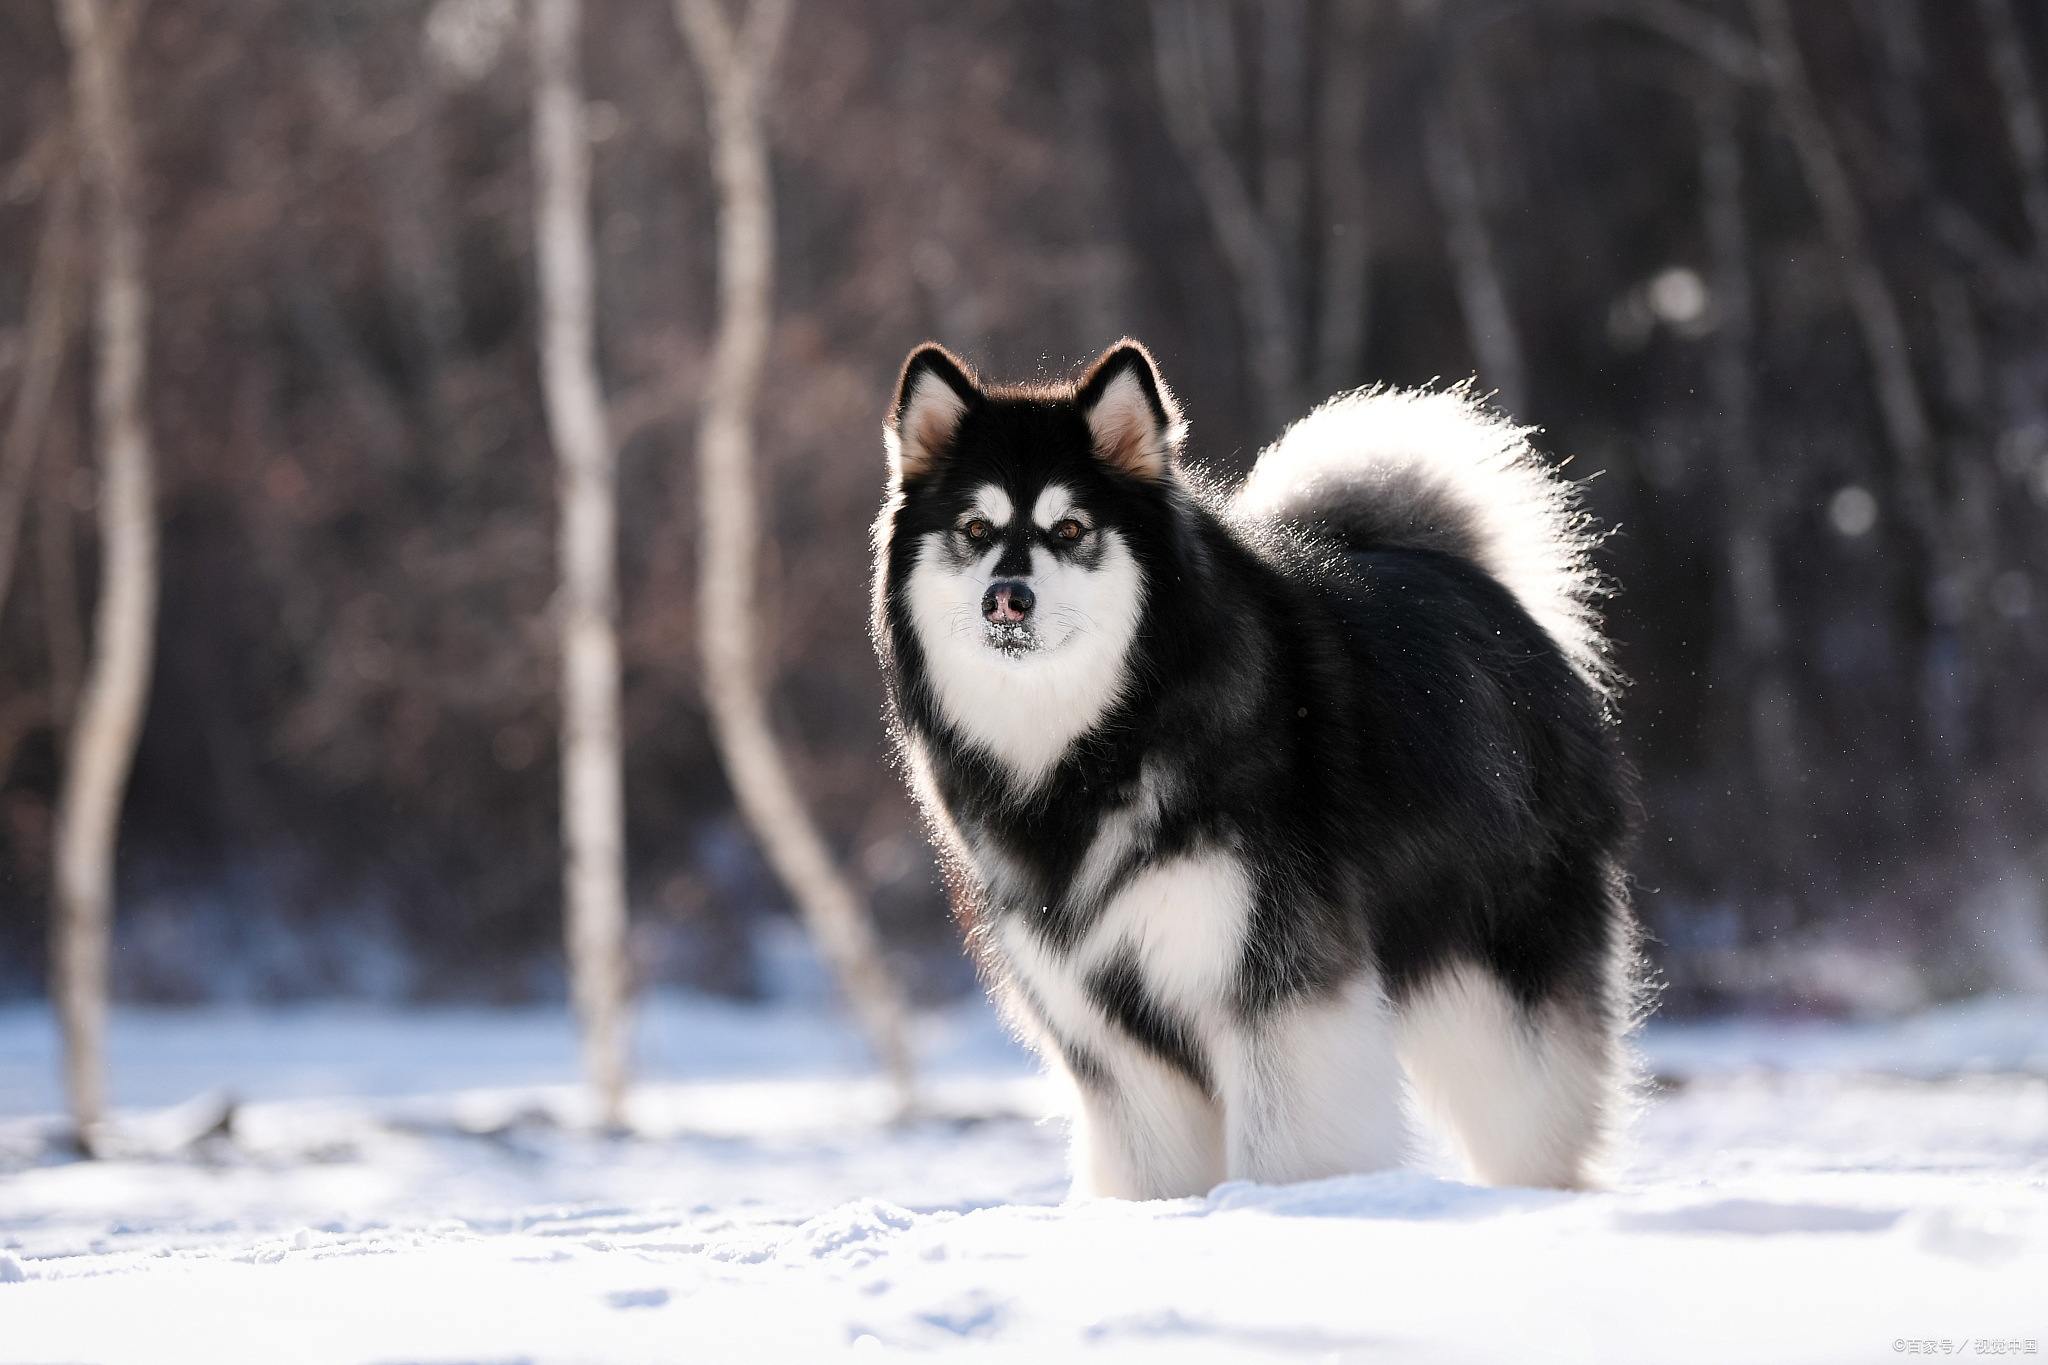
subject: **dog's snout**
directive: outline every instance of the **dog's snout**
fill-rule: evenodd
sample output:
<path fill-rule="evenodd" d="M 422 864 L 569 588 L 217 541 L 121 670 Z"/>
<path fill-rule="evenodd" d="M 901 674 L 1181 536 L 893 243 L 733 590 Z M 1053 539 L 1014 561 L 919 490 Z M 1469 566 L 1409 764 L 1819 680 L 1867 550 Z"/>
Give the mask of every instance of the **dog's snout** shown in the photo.
<path fill-rule="evenodd" d="M 1035 595 L 1027 584 L 1014 580 L 1002 580 L 991 585 L 982 599 L 982 609 L 985 619 L 994 623 L 1011 623 L 1022 622 L 1028 618 L 1035 604 Z"/>

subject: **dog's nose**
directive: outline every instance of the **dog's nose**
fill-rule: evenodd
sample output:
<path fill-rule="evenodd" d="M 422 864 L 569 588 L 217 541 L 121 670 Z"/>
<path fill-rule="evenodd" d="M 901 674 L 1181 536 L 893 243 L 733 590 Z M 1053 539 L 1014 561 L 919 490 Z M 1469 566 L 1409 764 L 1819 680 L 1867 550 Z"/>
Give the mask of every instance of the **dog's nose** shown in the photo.
<path fill-rule="evenodd" d="M 993 623 L 1017 623 L 1027 619 L 1035 604 L 1035 596 L 1029 586 L 1021 581 L 1005 580 L 991 584 L 982 601 L 982 609 L 985 619 Z"/>

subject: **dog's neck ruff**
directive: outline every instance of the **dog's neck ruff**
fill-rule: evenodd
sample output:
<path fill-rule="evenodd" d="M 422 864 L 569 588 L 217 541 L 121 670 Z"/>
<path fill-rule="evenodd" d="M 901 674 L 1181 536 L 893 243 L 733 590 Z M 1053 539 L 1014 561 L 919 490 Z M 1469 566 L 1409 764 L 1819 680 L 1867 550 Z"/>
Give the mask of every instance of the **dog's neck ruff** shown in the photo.
<path fill-rule="evenodd" d="M 1105 529 L 1102 559 L 1094 570 L 1053 575 L 1063 581 L 1040 592 L 1041 610 L 1061 612 L 1061 638 L 1052 646 L 1011 655 L 992 647 L 978 609 L 982 586 L 945 567 L 937 533 L 925 537 L 908 581 L 909 613 L 923 651 L 928 682 L 940 716 L 971 744 L 993 756 L 1026 793 L 1042 784 L 1076 740 L 1100 723 L 1123 694 L 1129 680 L 1128 655 L 1143 611 L 1144 575 L 1115 530 Z"/>

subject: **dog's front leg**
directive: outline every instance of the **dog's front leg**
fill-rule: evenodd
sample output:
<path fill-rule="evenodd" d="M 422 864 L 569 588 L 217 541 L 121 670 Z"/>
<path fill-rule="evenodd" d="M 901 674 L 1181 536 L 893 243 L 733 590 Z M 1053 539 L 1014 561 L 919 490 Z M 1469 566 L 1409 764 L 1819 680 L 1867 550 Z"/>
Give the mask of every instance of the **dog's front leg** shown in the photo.
<path fill-rule="evenodd" d="M 1223 1129 L 1220 1108 L 1185 1077 L 1134 1047 L 1123 1047 L 1114 1061 L 1093 1066 L 1087 1076 L 1075 1076 L 1079 1105 L 1072 1134 L 1071 1155 L 1075 1197 L 1108 1197 L 1139 1200 L 1204 1195 L 1224 1178 Z"/>
<path fill-rule="evenodd" d="M 1375 979 L 1359 978 L 1330 994 L 1291 1001 L 1248 1021 L 1232 1023 L 1220 1041 L 1218 1077 L 1223 1101 L 1228 1178 L 1280 1184 L 1400 1165 L 1408 1147 L 1402 1105 L 1402 1072 L 1393 1047 L 1393 1027 L 1385 998 Z"/>

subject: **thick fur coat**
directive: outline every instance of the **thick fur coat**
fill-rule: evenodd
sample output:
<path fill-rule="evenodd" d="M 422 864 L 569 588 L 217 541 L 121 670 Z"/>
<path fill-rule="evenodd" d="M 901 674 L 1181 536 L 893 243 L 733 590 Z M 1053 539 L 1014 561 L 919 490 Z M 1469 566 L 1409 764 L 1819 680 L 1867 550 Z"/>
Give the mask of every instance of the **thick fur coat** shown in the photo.
<path fill-rule="evenodd" d="M 1390 1166 L 1408 1155 L 1404 1092 L 1444 1124 L 1480 1178 L 1497 1184 L 1589 1184 L 1627 1106 L 1634 949 L 1619 865 L 1626 796 L 1610 718 L 1612 677 L 1597 626 L 1589 533 L 1572 493 L 1513 428 L 1463 392 L 1362 391 L 1334 398 L 1285 432 L 1238 489 L 1221 488 L 1179 458 L 1185 424 L 1146 351 L 1126 341 L 1071 386 L 993 388 L 935 345 L 909 357 L 887 427 L 889 494 L 876 529 L 875 624 L 902 759 L 940 848 L 957 911 L 994 991 L 1019 1027 L 1076 1086 L 1076 1193 L 1141 1198 L 1195 1195 L 1226 1179 L 1288 1181 Z"/>

